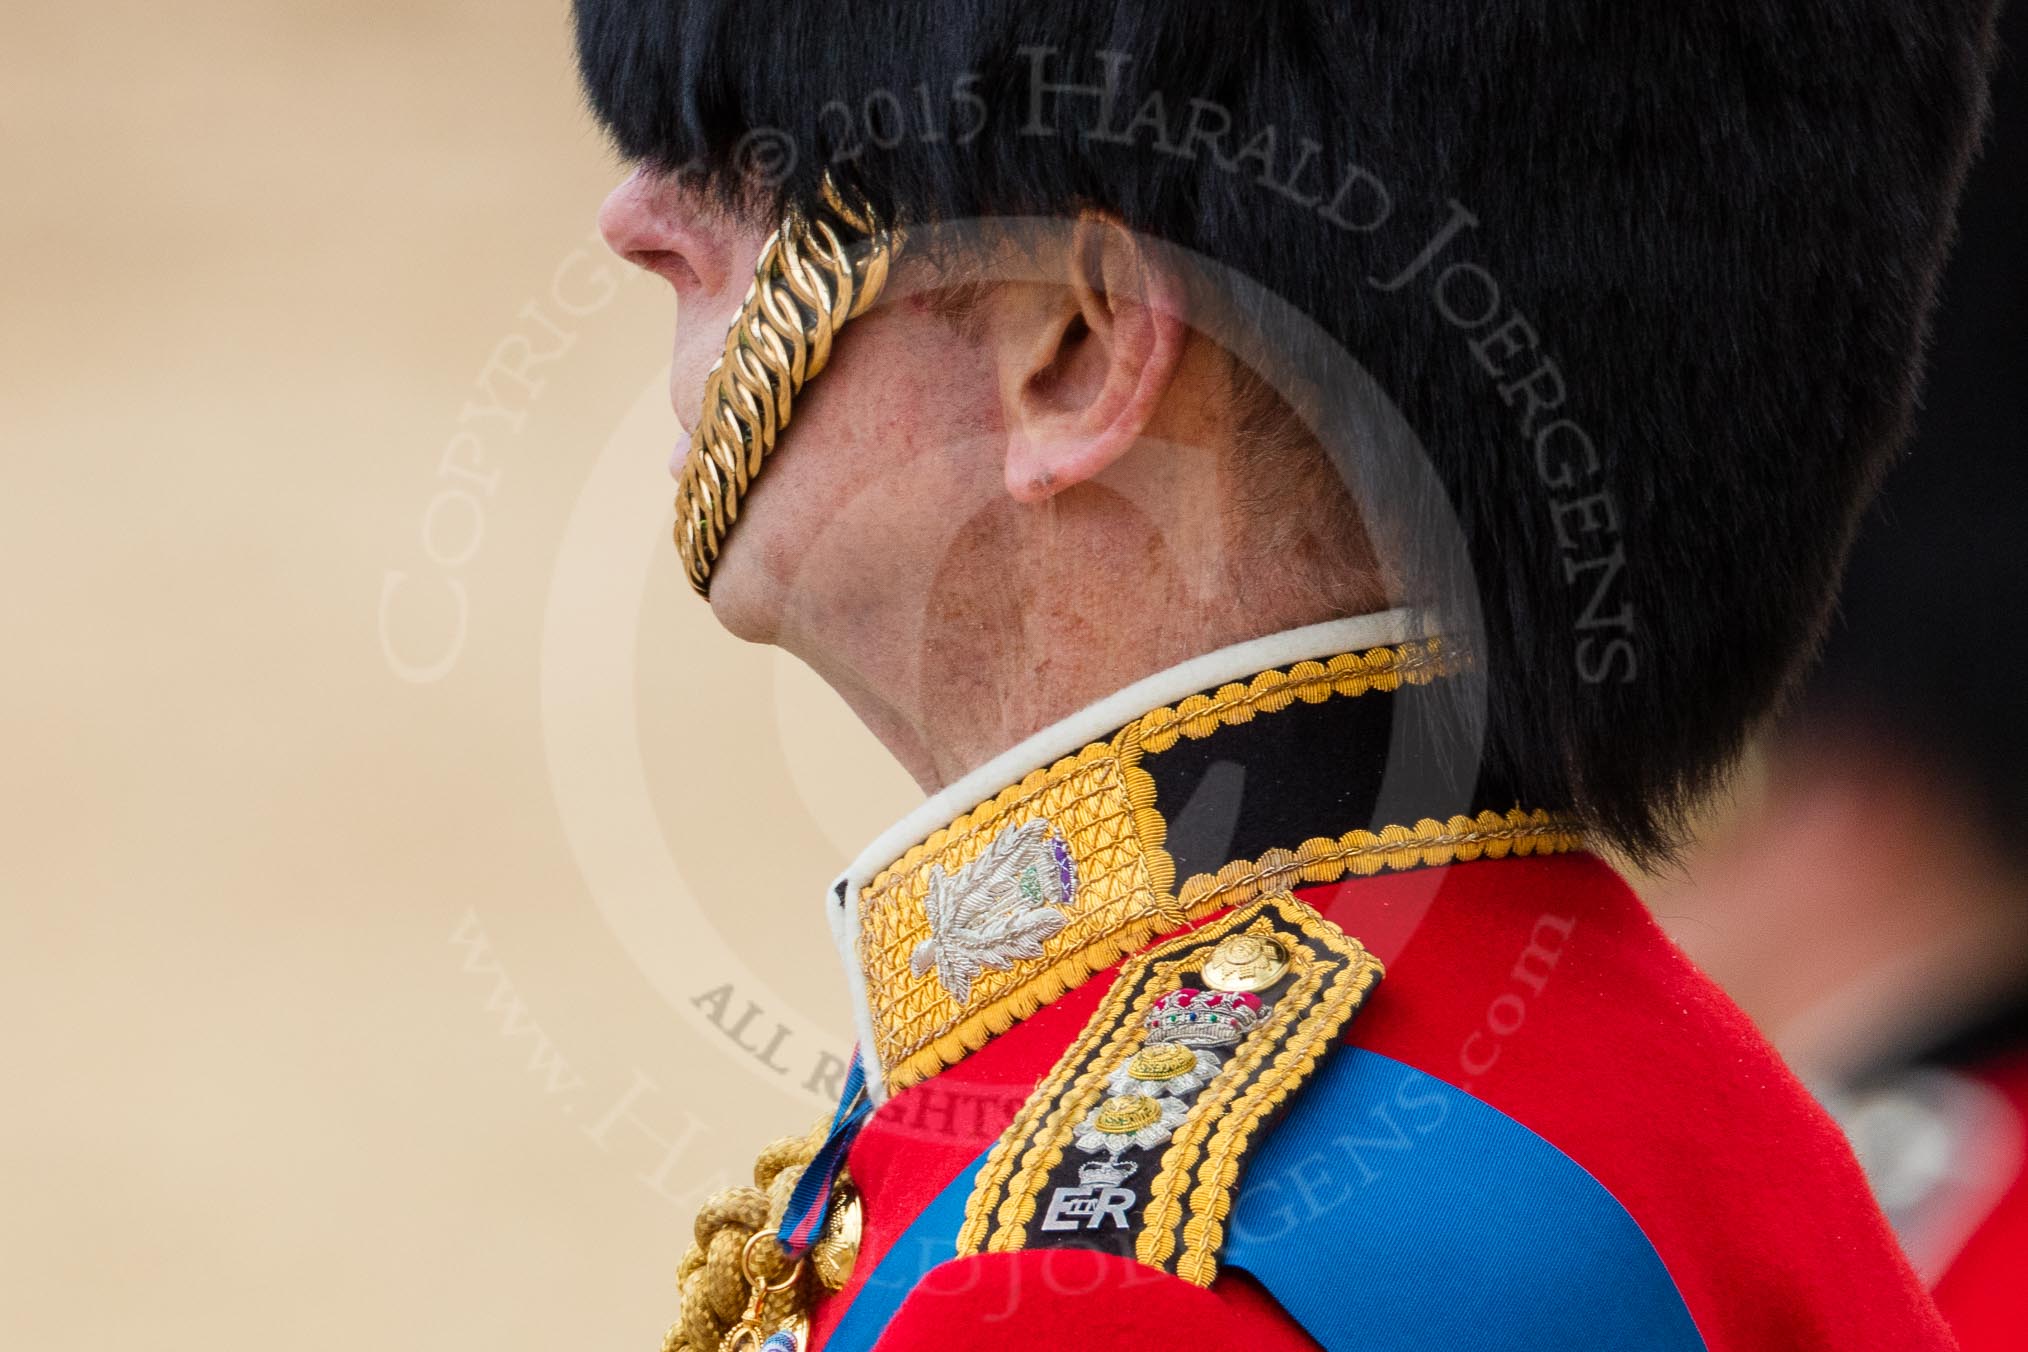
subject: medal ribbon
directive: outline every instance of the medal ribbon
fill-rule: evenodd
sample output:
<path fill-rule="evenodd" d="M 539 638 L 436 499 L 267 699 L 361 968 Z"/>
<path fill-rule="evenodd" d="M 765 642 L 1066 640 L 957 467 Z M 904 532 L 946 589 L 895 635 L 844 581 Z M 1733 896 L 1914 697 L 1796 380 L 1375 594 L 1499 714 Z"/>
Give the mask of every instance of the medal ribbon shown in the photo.
<path fill-rule="evenodd" d="M 792 1258 L 801 1259 L 821 1232 L 830 1209 L 833 1184 L 854 1140 L 872 1111 L 873 1104 L 866 1090 L 866 1077 L 861 1053 L 855 1047 L 834 1117 L 825 1140 L 799 1178 L 776 1233 L 778 1244 Z"/>

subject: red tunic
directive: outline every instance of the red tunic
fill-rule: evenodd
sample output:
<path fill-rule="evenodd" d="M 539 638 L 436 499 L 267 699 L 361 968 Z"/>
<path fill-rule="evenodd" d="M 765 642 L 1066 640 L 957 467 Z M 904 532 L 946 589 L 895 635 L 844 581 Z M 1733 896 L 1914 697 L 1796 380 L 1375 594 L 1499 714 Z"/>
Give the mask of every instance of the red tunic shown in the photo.
<path fill-rule="evenodd" d="M 2028 1205 L 2028 1154 L 2022 1147 L 2028 1135 L 2028 1053 L 2019 1051 L 1976 1068 L 1973 1075 L 1999 1093 L 2012 1120 L 2000 1123 L 1981 1147 L 2004 1153 L 2005 1173 L 1965 1242 L 1941 1273 L 1934 1289 L 1935 1299 L 1966 1352 L 2016 1352 L 2028 1343 Z"/>
<path fill-rule="evenodd" d="M 1381 957 L 1388 971 L 1346 1039 L 1457 1087 L 1544 1138 L 1601 1183 L 1638 1224 L 1666 1268 L 1705 1343 L 1714 1352 L 1951 1348 L 1952 1339 L 1890 1235 L 1842 1136 L 1733 1004 L 1686 961 L 1612 869 L 1588 854 L 1458 864 L 1308 888 L 1297 894 Z M 899 1305 L 879 1349 L 1194 1346 L 1299 1349 L 1316 1345 L 1245 1273 L 1226 1270 L 1208 1290 L 1108 1254 L 1053 1251 L 969 1256 L 940 1265 Z M 818 1348 L 916 1215 L 986 1149 L 1081 1028 L 1109 983 L 1110 972 L 1097 974 L 962 1060 L 881 1105 L 851 1151 L 849 1168 L 865 1199 L 865 1237 L 852 1285 L 818 1306 L 813 1331 Z M 1375 1330 L 1374 1347 L 1422 1347 L 1414 1329 Z M 1430 1273 L 1430 1300 L 1440 1300 L 1459 1273 Z"/>

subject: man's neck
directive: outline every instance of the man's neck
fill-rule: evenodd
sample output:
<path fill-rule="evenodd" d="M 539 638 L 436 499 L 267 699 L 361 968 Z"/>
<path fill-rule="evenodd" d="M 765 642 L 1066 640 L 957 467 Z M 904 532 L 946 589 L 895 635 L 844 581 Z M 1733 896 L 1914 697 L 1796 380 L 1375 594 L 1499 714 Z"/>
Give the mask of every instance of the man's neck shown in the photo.
<path fill-rule="evenodd" d="M 918 645 L 922 655 L 911 671 L 890 652 L 879 661 L 861 664 L 817 654 L 806 658 L 927 794 L 933 794 L 1046 729 L 1140 681 L 1194 659 L 1256 639 L 1326 622 L 1333 617 L 1234 605 L 1210 611 L 1149 603 L 1133 615 L 1094 621 L 1051 608 L 1014 633 L 981 623 L 948 622 L 938 626 L 937 636 Z"/>
<path fill-rule="evenodd" d="M 1364 651 L 1414 641 L 1424 634 L 1418 617 L 1410 610 L 1390 610 L 1291 628 L 1200 653 L 1116 688 L 986 757 L 963 774 L 930 788 L 928 798 L 867 847 L 854 867 L 878 867 L 943 821 L 1032 772 L 1107 736 L 1148 711 L 1268 669 L 1285 668 L 1326 655 Z"/>
<path fill-rule="evenodd" d="M 1275 888 L 1480 857 L 1574 849 L 1579 839 L 1569 822 L 1527 807 L 1447 736 L 1473 677 L 1468 650 L 1422 630 L 1410 612 L 1391 611 L 1286 630 L 1203 654 L 1131 683 L 1012 746 L 938 791 L 871 843 L 826 890 L 825 910 L 854 986 L 862 1047 L 892 1088 L 935 1072 L 1050 998 L 1154 935 Z M 937 931 L 961 896 L 976 900 L 1019 873 L 1033 905 L 1060 906 L 1076 916 L 1022 958 L 965 929 L 942 941 Z"/>
<path fill-rule="evenodd" d="M 1137 680 L 1220 648 L 1341 617 L 1383 611 L 1389 589 L 1345 487 L 1320 454 L 1297 453 L 1304 490 L 1269 513 L 1247 507 L 1250 471 L 1231 427 L 1192 426 L 1187 433 L 1154 437 L 1091 481 L 1071 486 L 1039 505 L 1013 503 L 995 480 L 972 484 L 949 505 L 953 527 L 928 575 L 906 570 L 847 588 L 813 587 L 793 598 L 772 639 L 800 657 L 830 684 L 927 793 L 934 793 L 1001 752 Z"/>

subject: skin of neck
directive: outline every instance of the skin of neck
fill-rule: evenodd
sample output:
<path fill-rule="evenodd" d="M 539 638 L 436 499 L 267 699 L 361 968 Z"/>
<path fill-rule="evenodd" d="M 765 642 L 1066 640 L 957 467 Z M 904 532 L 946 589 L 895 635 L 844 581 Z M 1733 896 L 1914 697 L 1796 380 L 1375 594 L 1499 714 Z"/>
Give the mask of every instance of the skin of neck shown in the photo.
<path fill-rule="evenodd" d="M 1385 608 L 1391 600 L 1358 504 L 1262 370 L 1233 354 L 1277 347 L 1245 324 L 1216 269 L 1105 214 L 1089 211 L 1067 220 L 914 223 L 873 304 L 852 319 L 792 408 L 762 472 L 727 510 L 737 521 L 713 567 L 709 598 L 715 617 L 736 637 L 785 647 L 830 683 L 927 791 L 937 789 L 1007 747 L 1139 678 L 1215 648 L 1302 624 Z M 599 225 L 615 254 L 670 284 L 678 304 L 668 377 L 683 462 L 729 332 L 740 322 L 775 221 L 728 208 L 684 174 L 641 168 L 613 191 Z"/>
<path fill-rule="evenodd" d="M 918 590 L 895 589 L 854 611 L 795 607 L 775 638 L 825 679 L 928 794 L 1032 735 L 1135 681 L 1208 651 L 1285 629 L 1383 608 L 1389 603 L 1349 500 L 1333 479 L 1307 496 L 1307 510 L 1268 516 L 1251 504 L 1263 485 L 1246 481 L 1258 468 L 1239 448 L 1228 409 L 1205 394 L 1219 383 L 1213 366 L 1223 356 L 1208 348 L 1185 356 L 1182 386 L 1134 448 L 1095 477 L 1027 503 L 1011 499 L 992 482 L 981 483 L 943 557 Z"/>
<path fill-rule="evenodd" d="M 1092 218 L 1024 251 L 1020 277 L 954 287 L 908 281 L 848 331 L 824 373 L 798 398 L 794 426 L 750 493 L 713 582 L 712 608 L 734 634 L 787 648 L 824 678 L 929 793 L 1045 727 L 1143 677 L 1222 646 L 1308 623 L 1386 608 L 1390 593 L 1353 497 L 1312 437 L 1205 331 L 1186 276 L 1116 223 Z"/>

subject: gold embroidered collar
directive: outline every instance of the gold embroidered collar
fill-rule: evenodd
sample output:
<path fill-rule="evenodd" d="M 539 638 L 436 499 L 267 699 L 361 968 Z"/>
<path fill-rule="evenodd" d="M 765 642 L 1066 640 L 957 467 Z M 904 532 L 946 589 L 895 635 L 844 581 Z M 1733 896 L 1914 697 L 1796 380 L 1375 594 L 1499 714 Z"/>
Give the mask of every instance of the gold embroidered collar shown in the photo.
<path fill-rule="evenodd" d="M 1372 795 L 1340 787 L 1346 765 L 1388 756 L 1389 697 L 1457 675 L 1466 665 L 1441 638 L 1404 638 L 1400 612 L 1308 628 L 1233 648 L 1144 682 L 1017 749 L 1045 748 L 1032 769 L 990 794 L 970 775 L 880 840 L 831 890 L 831 919 L 856 995 L 858 1034 L 878 1098 L 935 1074 L 1092 975 L 1161 937 L 1268 890 L 1478 858 L 1574 849 L 1579 838 L 1568 820 L 1515 806 L 1484 788 L 1405 820 L 1375 817 Z M 1231 770 L 1220 781 L 1213 769 L 1271 771 L 1278 794 L 1223 813 L 1200 806 L 1240 796 Z M 1106 729 L 1066 755 L 1046 752 L 1080 728 Z M 947 817 L 952 801 L 971 804 Z"/>

